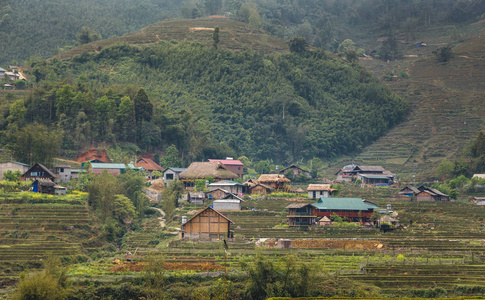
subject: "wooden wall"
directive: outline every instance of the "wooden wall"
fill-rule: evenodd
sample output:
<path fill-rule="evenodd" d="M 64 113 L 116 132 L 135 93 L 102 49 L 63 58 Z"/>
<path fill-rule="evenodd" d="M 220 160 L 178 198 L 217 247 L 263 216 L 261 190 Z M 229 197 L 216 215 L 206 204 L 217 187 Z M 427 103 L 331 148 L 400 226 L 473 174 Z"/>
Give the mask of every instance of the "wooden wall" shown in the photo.
<path fill-rule="evenodd" d="M 226 237 L 229 230 L 230 225 L 229 221 L 224 218 L 215 212 L 211 210 L 206 210 L 191 220 L 184 224 L 185 236 L 189 237 L 192 235 L 202 235 L 204 236 L 212 234 L 222 234 Z"/>

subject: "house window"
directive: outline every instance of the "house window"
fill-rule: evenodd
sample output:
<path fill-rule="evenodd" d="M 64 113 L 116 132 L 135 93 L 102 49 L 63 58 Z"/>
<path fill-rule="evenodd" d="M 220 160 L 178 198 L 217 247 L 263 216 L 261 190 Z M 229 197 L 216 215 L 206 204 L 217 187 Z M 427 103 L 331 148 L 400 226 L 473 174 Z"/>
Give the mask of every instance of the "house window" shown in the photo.
<path fill-rule="evenodd" d="M 33 177 L 37 176 L 37 172 L 31 172 L 30 176 L 31 175 Z"/>
<path fill-rule="evenodd" d="M 60 172 L 63 173 L 64 172 L 64 168 L 60 168 Z"/>
<path fill-rule="evenodd" d="M 238 167 L 238 171 L 239 170 L 242 168 Z"/>
<path fill-rule="evenodd" d="M 218 237 L 218 235 L 216 234 L 210 234 L 210 238 L 213 239 L 217 239 Z"/>
<path fill-rule="evenodd" d="M 169 180 L 173 180 L 174 178 L 174 174 L 168 173 L 166 175 L 166 179 Z"/>
<path fill-rule="evenodd" d="M 316 198 L 316 191 L 313 191 L 313 198 Z"/>

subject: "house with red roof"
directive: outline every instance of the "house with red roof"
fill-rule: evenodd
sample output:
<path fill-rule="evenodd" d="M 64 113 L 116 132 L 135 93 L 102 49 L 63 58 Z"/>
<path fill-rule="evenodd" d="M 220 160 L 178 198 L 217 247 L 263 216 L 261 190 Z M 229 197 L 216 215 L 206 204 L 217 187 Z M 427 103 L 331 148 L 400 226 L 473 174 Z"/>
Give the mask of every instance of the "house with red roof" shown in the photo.
<path fill-rule="evenodd" d="M 242 178 L 243 177 L 244 169 L 244 165 L 240 160 L 236 160 L 230 157 L 225 158 L 227 159 L 210 159 L 207 161 L 212 162 L 220 162 L 230 171 L 238 175 L 238 177 Z"/>
<path fill-rule="evenodd" d="M 135 167 L 142 168 L 147 172 L 148 177 L 153 178 L 153 172 L 155 171 L 159 171 L 161 174 L 163 170 L 161 166 L 155 163 L 152 159 L 143 157 L 139 157 L 136 162 Z"/>

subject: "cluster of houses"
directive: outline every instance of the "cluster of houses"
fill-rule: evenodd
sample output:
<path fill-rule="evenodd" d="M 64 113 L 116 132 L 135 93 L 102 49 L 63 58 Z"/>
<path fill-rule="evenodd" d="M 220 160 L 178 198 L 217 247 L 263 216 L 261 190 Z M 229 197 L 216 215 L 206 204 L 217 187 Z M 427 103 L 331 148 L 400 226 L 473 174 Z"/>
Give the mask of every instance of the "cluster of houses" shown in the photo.
<path fill-rule="evenodd" d="M 5 89 L 14 89 L 16 85 L 12 84 L 12 83 L 17 80 L 22 79 L 20 80 L 25 80 L 25 78 L 22 74 L 17 71 L 20 68 L 17 66 L 9 66 L 9 69 L 13 70 L 12 71 L 8 71 L 0 67 L 0 79 L 6 80 L 7 82 L 8 83 L 4 83 L 2 88 Z"/>
<path fill-rule="evenodd" d="M 337 181 L 347 182 L 359 180 L 365 185 L 388 186 L 395 185 L 398 181 L 398 176 L 386 170 L 380 166 L 359 166 L 354 164 L 350 164 L 345 166 L 338 171 L 335 175 L 337 176 Z"/>
<path fill-rule="evenodd" d="M 427 187 L 421 186 L 417 188 L 413 186 L 407 186 L 399 191 L 399 195 L 404 197 L 408 197 L 412 201 L 416 200 L 417 201 L 450 201 L 450 196 L 443 193 L 436 189 Z"/>

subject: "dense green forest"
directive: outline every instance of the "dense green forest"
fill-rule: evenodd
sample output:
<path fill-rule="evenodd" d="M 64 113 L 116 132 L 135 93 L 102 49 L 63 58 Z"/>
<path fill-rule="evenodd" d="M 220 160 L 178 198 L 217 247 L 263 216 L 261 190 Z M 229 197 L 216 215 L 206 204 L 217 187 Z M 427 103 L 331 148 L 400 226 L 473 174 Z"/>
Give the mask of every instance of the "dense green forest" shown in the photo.
<path fill-rule="evenodd" d="M 485 4 L 482 0 L 415 0 L 388 1 L 376 0 L 309 0 L 303 1 L 281 0 L 239 0 L 233 1 L 211 0 L 148 0 L 134 1 L 121 0 L 83 1 L 61 0 L 56 1 L 0 0 L 0 64 L 21 63 L 28 57 L 35 56 L 47 58 L 62 50 L 100 38 L 109 38 L 138 30 L 150 24 L 169 18 L 195 18 L 217 14 L 248 23 L 257 28 L 262 28 L 269 33 L 287 39 L 296 36 L 303 36 L 310 45 L 336 51 L 343 40 L 351 38 L 355 41 L 370 35 L 386 35 L 413 40 L 414 34 L 417 30 L 445 22 L 451 24 L 465 22 L 474 22 L 484 18 Z"/>
<path fill-rule="evenodd" d="M 103 0 L 99 1 L 87 0 L 62 0 L 52 1 L 30 0 L 0 0 L 0 64 L 10 64 L 16 61 L 21 65 L 26 58 L 33 56 L 47 58 L 64 49 L 99 38 L 109 38 L 138 30 L 150 24 L 169 18 L 173 18 L 179 15 L 180 0 L 142 0 L 138 1 L 120 0 Z M 86 32 L 90 38 L 86 39 Z"/>
<path fill-rule="evenodd" d="M 359 65 L 339 58 L 329 57 L 326 52 L 302 50 L 298 53 L 264 56 L 249 50 L 239 53 L 194 43 L 161 42 L 153 46 L 146 47 L 115 45 L 93 54 L 85 53 L 69 61 L 31 60 L 27 73 L 36 86 L 25 101 L 18 100 L 4 110 L 2 129 L 7 131 L 5 144 L 22 145 L 18 131 L 30 132 L 32 124 L 58 130 L 62 140 L 61 150 L 77 150 L 100 143 L 136 145 L 145 151 L 155 152 L 174 144 L 185 162 L 212 157 L 244 155 L 256 159 L 271 159 L 282 162 L 295 161 L 304 158 L 329 157 L 358 150 L 376 139 L 401 119 L 406 111 L 406 102 L 394 95 L 374 77 Z"/>

